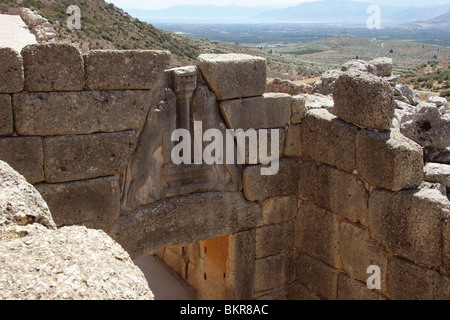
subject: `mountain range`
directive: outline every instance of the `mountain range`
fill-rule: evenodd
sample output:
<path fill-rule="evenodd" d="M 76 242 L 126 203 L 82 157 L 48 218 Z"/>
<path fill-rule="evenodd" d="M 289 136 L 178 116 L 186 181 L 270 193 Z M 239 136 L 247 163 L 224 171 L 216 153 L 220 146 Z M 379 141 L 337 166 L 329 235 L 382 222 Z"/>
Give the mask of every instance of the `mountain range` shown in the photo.
<path fill-rule="evenodd" d="M 340 24 L 351 25 L 365 25 L 372 12 L 368 13 L 369 3 L 349 0 L 324 0 L 312 2 L 306 2 L 298 5 L 287 7 L 260 6 L 254 7 L 236 6 L 196 5 L 181 5 L 159 10 L 141 10 L 128 8 L 127 11 L 133 16 L 150 23 L 165 22 L 173 23 L 177 22 L 184 23 L 190 22 L 227 23 L 231 22 L 248 23 L 279 23 L 283 22 Z M 423 7 L 409 6 L 380 5 L 381 23 L 385 26 L 395 26 L 420 21 L 426 21 L 444 14 L 450 11 L 450 4 Z"/>

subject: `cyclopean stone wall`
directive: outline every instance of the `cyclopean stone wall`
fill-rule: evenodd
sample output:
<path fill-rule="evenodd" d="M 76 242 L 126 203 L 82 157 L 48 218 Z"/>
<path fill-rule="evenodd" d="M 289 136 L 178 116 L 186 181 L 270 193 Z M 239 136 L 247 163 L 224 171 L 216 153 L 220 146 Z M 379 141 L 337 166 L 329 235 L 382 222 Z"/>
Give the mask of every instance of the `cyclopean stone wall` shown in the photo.
<path fill-rule="evenodd" d="M 119 243 L 133 258 L 199 242 L 224 251 L 226 263 L 208 264 L 205 269 L 223 274 L 224 297 L 238 299 L 449 299 L 450 252 L 449 227 L 450 202 L 440 191 L 420 188 L 423 180 L 424 158 L 422 147 L 393 128 L 394 110 L 394 92 L 386 79 L 362 72 L 341 72 L 333 82 L 334 96 L 318 94 L 294 96 L 266 92 L 266 63 L 264 59 L 245 55 L 200 55 L 195 66 L 165 70 L 171 53 L 164 51 L 91 51 L 83 55 L 70 44 L 39 44 L 25 47 L 20 54 L 10 49 L 0 49 L 0 157 L 32 183 L 47 202 L 57 227 L 76 225 L 103 230 Z M 263 165 L 207 164 L 176 165 L 171 162 L 171 134 L 176 129 L 194 130 L 194 121 L 201 121 L 204 129 L 280 129 L 279 172 L 274 175 L 260 175 Z M 183 272 L 187 275 L 192 264 L 212 253 L 207 250 L 200 254 L 171 256 L 184 259 Z M 365 282 L 371 275 L 366 269 L 379 266 L 381 289 L 369 290 Z M 218 283 L 208 276 L 196 276 L 211 287 Z"/>

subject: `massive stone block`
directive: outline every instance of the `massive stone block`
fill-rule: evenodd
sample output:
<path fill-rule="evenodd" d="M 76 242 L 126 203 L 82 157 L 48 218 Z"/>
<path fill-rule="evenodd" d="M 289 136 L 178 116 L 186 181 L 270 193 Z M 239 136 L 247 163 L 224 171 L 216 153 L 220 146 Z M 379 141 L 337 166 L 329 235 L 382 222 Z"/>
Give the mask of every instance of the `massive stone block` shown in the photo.
<path fill-rule="evenodd" d="M 40 137 L 13 137 L 9 138 L 4 138 L 0 139 L 0 159 L 6 162 L 27 179 L 28 183 L 36 183 L 44 180 L 43 159 L 44 159 L 43 150 L 43 139 Z"/>
<path fill-rule="evenodd" d="M 294 280 L 295 272 L 294 274 L 295 263 L 294 252 L 289 252 L 258 259 L 255 262 L 255 292 L 260 292 L 284 286 L 289 282 Z"/>
<path fill-rule="evenodd" d="M 289 222 L 277 224 L 266 226 L 256 229 L 256 258 L 260 258 L 280 253 L 287 250 L 291 249 L 293 244 L 294 238 L 294 233 L 295 229 L 293 224 Z"/>
<path fill-rule="evenodd" d="M 86 72 L 86 87 L 91 90 L 149 89 L 153 89 L 162 75 L 164 70 L 169 63 L 170 55 L 169 51 L 146 50 L 136 51 L 104 50 L 91 50 L 84 57 Z"/>
<path fill-rule="evenodd" d="M 339 275 L 338 285 L 337 300 L 349 300 L 353 301 L 358 300 L 362 300 L 366 301 L 373 300 L 386 300 L 382 295 L 373 290 L 368 289 L 366 282 L 361 282 L 353 279 L 343 274 Z"/>
<path fill-rule="evenodd" d="M 390 77 L 392 74 L 393 65 L 393 61 L 392 58 L 384 57 L 380 58 L 377 58 L 369 62 L 375 69 L 374 71 L 375 75 L 379 76 L 380 77 Z"/>
<path fill-rule="evenodd" d="M 26 92 L 13 95 L 15 122 L 17 132 L 22 135 L 53 135 L 86 134 L 101 132 L 110 132 L 130 130 L 140 131 L 144 125 L 153 95 L 151 91 L 84 91 L 82 92 L 63 92 L 36 93 Z"/>
<path fill-rule="evenodd" d="M 405 259 L 394 257 L 389 261 L 388 270 L 388 277 L 387 290 L 390 299 L 397 300 L 446 300 L 450 299 L 449 282 L 449 278 L 442 275 L 435 271 L 422 266 L 419 266 Z"/>
<path fill-rule="evenodd" d="M 301 252 L 320 260 L 336 268 L 340 268 L 339 247 L 339 224 L 336 218 L 333 214 L 321 209 L 309 202 L 303 202 L 300 205 L 295 222 L 295 238 L 294 247 Z"/>
<path fill-rule="evenodd" d="M 387 81 L 373 75 L 367 73 L 353 72 L 346 72 L 340 76 L 336 82 L 333 94 L 334 104 L 333 114 L 347 122 L 352 123 L 362 128 L 369 128 L 383 130 L 390 130 L 394 115 L 395 107 L 394 94 L 392 89 Z"/>
<path fill-rule="evenodd" d="M 368 193 L 363 182 L 357 177 L 351 174 L 340 171 L 327 165 L 319 165 L 312 161 L 303 161 L 300 166 L 300 173 L 299 192 L 307 199 L 317 204 L 349 219 L 354 222 L 359 222 L 367 227 L 368 224 Z"/>
<path fill-rule="evenodd" d="M 380 266 L 381 276 L 381 291 L 386 292 L 386 279 L 387 271 L 388 255 L 376 241 L 370 238 L 368 231 L 344 220 L 340 225 L 340 238 L 339 242 L 340 248 L 340 256 L 342 260 L 344 270 L 350 277 L 364 282 L 365 284 L 370 274 L 367 273 L 367 268 L 372 265 Z"/>
<path fill-rule="evenodd" d="M 356 142 L 356 154 L 357 170 L 362 178 L 373 185 L 394 191 L 417 188 L 423 182 L 423 152 L 421 147 L 417 144 L 404 136 L 399 132 L 395 130 L 384 132 L 375 132 L 367 130 L 362 130 L 358 132 Z"/>
<path fill-rule="evenodd" d="M 0 62 L 1 60 L 0 69 L 0 93 L 11 93 L 23 91 L 24 83 L 23 60 L 19 53 L 13 49 L 5 47 L 6 48 L 0 48 Z"/>
<path fill-rule="evenodd" d="M 312 158 L 313 160 L 334 166 L 345 171 L 351 171 L 356 168 L 355 156 L 356 154 L 356 139 L 357 127 L 351 125 L 346 123 L 330 113 L 327 110 L 318 109 L 308 111 L 302 125 L 302 146 L 304 155 Z"/>
<path fill-rule="evenodd" d="M 418 263 L 432 267 L 437 267 L 442 265 L 443 220 L 450 214 L 449 200 L 436 190 L 422 189 L 417 190 L 411 190 L 395 193 L 379 190 L 372 193 L 369 200 L 369 220 L 371 236 L 398 255 L 406 257 Z"/>
<path fill-rule="evenodd" d="M 228 128 L 233 129 L 243 129 L 241 130 L 253 129 L 257 130 L 260 129 L 283 128 L 289 123 L 291 115 L 291 103 L 292 97 L 286 94 L 276 93 L 267 93 L 263 95 L 265 96 L 242 99 L 226 101 L 221 102 L 220 107 Z"/>
<path fill-rule="evenodd" d="M 196 64 L 201 71 L 210 88 L 214 91 L 217 96 L 218 100 L 225 100 L 248 97 L 259 96 L 265 92 L 266 86 L 266 61 L 264 58 L 242 54 L 202 54 L 197 59 Z"/>
<path fill-rule="evenodd" d="M 313 94 L 302 94 L 292 97 L 292 109 L 291 124 L 298 124 L 302 122 L 305 116 L 306 112 L 312 109 L 319 109 L 323 108 L 329 110 L 333 108 L 334 104 L 333 98 L 329 95 L 324 95 L 317 93 Z"/>
<path fill-rule="evenodd" d="M 247 167 L 244 171 L 243 176 L 243 186 L 245 197 L 251 201 L 263 200 L 269 198 L 280 196 L 288 196 L 297 194 L 299 179 L 299 166 L 300 162 L 296 159 L 281 159 L 279 163 L 279 170 L 277 174 L 273 175 L 261 175 L 261 165 Z"/>
<path fill-rule="evenodd" d="M 298 201 L 296 195 L 284 197 L 277 197 L 266 200 L 262 202 L 262 212 L 264 224 L 267 225 L 279 223 L 289 221 L 293 219 L 297 211 Z"/>
<path fill-rule="evenodd" d="M 290 125 L 287 130 L 286 135 L 286 139 L 284 151 L 284 155 L 288 157 L 294 157 L 301 158 L 302 156 L 302 141 L 301 137 L 302 133 L 302 129 L 301 125 Z"/>
<path fill-rule="evenodd" d="M 261 207 L 257 204 L 248 202 L 241 194 L 225 192 L 193 193 L 183 197 L 167 199 L 136 210 L 129 214 L 121 216 L 110 233 L 112 237 L 122 245 L 133 258 L 150 254 L 167 245 L 183 245 L 236 233 L 262 226 Z"/>
<path fill-rule="evenodd" d="M 324 263 L 309 256 L 304 254 L 300 254 L 296 262 L 296 270 L 299 282 L 306 286 L 311 291 L 321 297 L 328 300 L 337 300 L 337 291 L 339 272 L 335 269 Z"/>
<path fill-rule="evenodd" d="M 47 137 L 44 140 L 44 168 L 46 181 L 53 183 L 87 179 L 118 174 L 124 170 L 137 144 L 137 139 L 133 131 L 129 131 L 117 133 L 105 133 L 88 135 Z"/>
<path fill-rule="evenodd" d="M 13 133 L 13 116 L 12 111 L 11 96 L 7 94 L 0 94 L 0 135 L 8 135 Z"/>
<path fill-rule="evenodd" d="M 118 179 L 115 176 L 95 179 L 57 184 L 37 184 L 35 188 L 39 191 L 49 207 L 55 222 L 58 227 L 84 223 L 90 223 L 96 229 L 101 229 L 106 232 L 113 226 L 119 215 L 120 211 L 120 192 Z"/>
<path fill-rule="evenodd" d="M 45 44 L 34 44 L 24 47 L 21 52 L 23 58 L 23 62 L 25 77 L 25 90 L 30 91 L 78 91 L 83 89 L 85 84 L 83 59 L 79 50 L 74 45 L 61 43 L 49 43 Z"/>

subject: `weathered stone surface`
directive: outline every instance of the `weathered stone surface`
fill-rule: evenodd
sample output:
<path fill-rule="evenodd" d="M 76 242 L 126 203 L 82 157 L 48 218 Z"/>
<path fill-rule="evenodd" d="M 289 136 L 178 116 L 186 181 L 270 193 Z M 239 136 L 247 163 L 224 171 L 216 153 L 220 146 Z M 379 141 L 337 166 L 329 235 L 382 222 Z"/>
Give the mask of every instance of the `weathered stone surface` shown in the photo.
<path fill-rule="evenodd" d="M 357 170 L 362 178 L 371 184 L 394 191 L 416 188 L 423 182 L 423 152 L 421 147 L 417 144 L 404 136 L 396 130 L 384 132 L 376 132 L 365 130 L 358 131 L 356 142 L 356 154 Z"/>
<path fill-rule="evenodd" d="M 288 287 L 287 285 L 283 285 L 283 286 L 275 288 L 268 290 L 269 291 L 255 293 L 255 297 L 254 298 L 255 300 L 266 301 L 270 300 L 272 301 L 276 300 L 274 301 L 286 300 L 286 298 L 288 294 Z"/>
<path fill-rule="evenodd" d="M 340 254 L 342 261 L 344 270 L 350 277 L 364 282 L 365 284 L 370 274 L 367 273 L 367 268 L 372 265 L 375 265 L 379 267 L 381 272 L 381 291 L 386 292 L 386 277 L 387 271 L 388 255 L 376 241 L 370 238 L 368 231 L 344 220 L 340 224 L 340 238 L 339 242 L 340 248 Z"/>
<path fill-rule="evenodd" d="M 440 271 L 448 276 L 450 276 L 450 215 L 447 215 L 447 217 L 444 217 L 443 234 L 443 262 L 442 264 L 443 266 Z"/>
<path fill-rule="evenodd" d="M 334 89 L 337 79 L 341 76 L 343 72 L 339 70 L 329 70 L 331 71 L 326 71 L 321 77 L 321 79 L 314 84 L 315 90 L 318 93 L 325 95 L 329 95 L 333 94 Z"/>
<path fill-rule="evenodd" d="M 285 156 L 290 157 L 295 157 L 299 158 L 302 157 L 302 138 L 301 140 L 302 129 L 301 125 L 290 125 L 287 130 L 286 137 L 285 147 L 283 152 Z"/>
<path fill-rule="evenodd" d="M 410 139 L 425 147 L 431 147 L 437 149 L 446 149 L 450 144 L 450 114 L 442 115 L 436 107 L 428 104 L 420 104 L 419 109 L 411 119 L 401 124 L 401 132 Z"/>
<path fill-rule="evenodd" d="M 147 114 L 153 99 L 153 93 L 149 91 L 81 91 L 83 92 L 45 93 L 36 93 L 26 92 L 13 95 L 16 130 L 20 135 L 55 135 L 78 134 L 87 134 L 101 132 L 115 132 L 129 130 L 140 131 L 144 125 Z"/>
<path fill-rule="evenodd" d="M 290 80 L 283 80 L 279 78 L 275 78 L 274 80 L 267 84 L 266 88 L 266 92 L 286 93 L 293 96 L 295 95 L 302 94 L 306 94 L 304 93 L 311 94 L 313 91 L 313 86 L 309 84 L 297 84 Z"/>
<path fill-rule="evenodd" d="M 269 198 L 280 196 L 289 196 L 297 193 L 299 181 L 299 167 L 300 161 L 296 159 L 281 159 L 279 162 L 279 170 L 277 174 L 273 175 L 261 175 L 261 168 L 264 167 L 259 165 L 255 166 L 250 166 L 245 169 L 243 175 L 243 186 L 245 197 L 251 201 L 263 200 Z"/>
<path fill-rule="evenodd" d="M 259 205 L 246 201 L 243 196 L 238 193 L 226 193 L 211 192 L 207 193 L 196 193 L 184 197 L 167 199 L 139 209 L 129 214 L 121 216 L 110 233 L 112 237 L 122 245 L 132 257 L 136 257 L 152 253 L 164 246 L 174 244 L 181 245 L 219 237 L 262 226 L 261 209 Z"/>
<path fill-rule="evenodd" d="M 336 83 L 333 94 L 334 104 L 333 112 L 336 116 L 345 121 L 356 125 L 362 128 L 369 128 L 383 130 L 389 130 L 394 116 L 395 104 L 393 91 L 388 82 L 376 76 L 364 73 L 354 72 L 346 72 L 340 76 Z"/>
<path fill-rule="evenodd" d="M 446 164 L 450 164 L 450 147 L 448 147 L 442 150 L 426 149 L 424 150 L 426 162 L 430 162 Z"/>
<path fill-rule="evenodd" d="M 338 289 L 337 296 L 338 300 L 349 300 L 353 301 L 358 300 L 363 300 L 367 301 L 372 300 L 387 300 L 382 295 L 373 290 L 369 290 L 365 282 L 364 283 L 353 279 L 343 274 L 339 274 Z"/>
<path fill-rule="evenodd" d="M 299 281 L 296 281 L 291 284 L 290 285 L 289 290 L 287 295 L 287 299 L 290 300 L 310 301 L 317 300 L 322 300 L 318 295 L 314 293 L 305 286 Z"/>
<path fill-rule="evenodd" d="M 202 74 L 209 86 L 217 96 L 217 100 L 225 100 L 248 97 L 259 96 L 265 92 L 266 86 L 266 61 L 264 58 L 242 54 L 203 54 L 198 57 L 196 63 L 197 67 L 201 70 Z"/>
<path fill-rule="evenodd" d="M 301 123 L 305 115 L 308 110 L 315 109 L 321 109 L 321 108 L 329 110 L 333 108 L 334 104 L 333 98 L 328 95 L 324 95 L 317 93 L 315 94 L 301 94 L 293 97 L 292 102 L 292 110 L 291 123 L 296 124 Z"/>
<path fill-rule="evenodd" d="M 446 188 L 443 184 L 437 183 L 433 183 L 424 181 L 419 188 L 420 189 L 430 189 L 437 190 L 444 196 L 448 195 L 447 194 L 447 190 Z"/>
<path fill-rule="evenodd" d="M 303 161 L 300 166 L 300 173 L 299 192 L 307 199 L 317 204 L 349 219 L 354 222 L 359 222 L 367 227 L 368 224 L 368 194 L 362 181 L 354 175 L 343 172 L 326 165 L 318 165 L 314 162 L 310 161 Z"/>
<path fill-rule="evenodd" d="M 289 222 L 267 226 L 256 229 L 256 258 L 260 258 L 280 253 L 286 250 L 291 249 L 293 244 L 295 231 L 294 224 Z"/>
<path fill-rule="evenodd" d="M 442 235 L 443 221 L 450 213 L 450 204 L 447 198 L 441 195 L 438 190 L 422 189 L 411 190 L 394 193 L 379 190 L 372 193 L 369 200 L 369 220 L 371 236 L 396 254 L 406 257 L 418 263 L 432 267 L 436 267 L 442 265 Z"/>
<path fill-rule="evenodd" d="M 23 90 L 24 85 L 24 81 L 23 60 L 18 52 L 11 48 L 6 47 L 4 48 L 0 48 L 0 61 L 2 62 L 0 66 L 0 93 L 10 93 L 19 92 Z"/>
<path fill-rule="evenodd" d="M 13 133 L 13 116 L 12 111 L 11 96 L 6 94 L 0 94 L 0 135 L 8 135 Z"/>
<path fill-rule="evenodd" d="M 449 101 L 446 98 L 437 96 L 433 96 L 428 98 L 427 102 L 430 103 L 434 104 L 440 111 L 443 115 L 449 105 Z"/>
<path fill-rule="evenodd" d="M 150 89 L 154 88 L 169 62 L 170 52 L 166 51 L 148 50 L 135 51 L 119 50 L 90 50 L 84 57 L 86 69 L 86 87 L 91 90 Z"/>
<path fill-rule="evenodd" d="M 11 137 L 9 138 L 4 138 L 0 139 L 0 159 L 8 163 L 17 171 L 25 177 L 29 183 L 36 183 L 44 180 L 43 159 L 44 159 L 43 150 L 43 139 L 40 137 Z"/>
<path fill-rule="evenodd" d="M 296 195 L 291 196 L 271 198 L 263 201 L 261 205 L 262 205 L 262 213 L 263 217 L 264 225 L 274 224 L 289 221 L 293 219 L 297 211 L 298 201 Z"/>
<path fill-rule="evenodd" d="M 339 249 L 339 224 L 336 218 L 333 214 L 321 209 L 309 202 L 303 202 L 300 205 L 295 222 L 295 238 L 294 247 L 301 252 L 320 260 L 336 268 L 340 268 Z"/>
<path fill-rule="evenodd" d="M 46 181 L 53 183 L 87 179 L 117 174 L 124 170 L 136 146 L 137 139 L 133 131 L 129 131 L 115 133 L 104 133 L 88 135 L 47 137 L 44 140 L 44 168 Z"/>
<path fill-rule="evenodd" d="M 415 264 L 402 258 L 394 257 L 389 261 L 388 268 L 388 277 L 387 290 L 390 299 L 397 300 L 439 300 L 444 299 L 446 300 L 450 298 L 449 285 L 448 277 L 439 275 L 436 271 Z"/>
<path fill-rule="evenodd" d="M 23 58 L 23 62 L 25 77 L 25 90 L 30 91 L 78 91 L 83 89 L 85 84 L 84 71 L 84 63 L 79 49 L 73 45 L 62 43 L 48 43 L 46 44 L 34 44 L 24 47 L 21 52 Z M 110 65 L 107 66 L 113 71 Z"/>
<path fill-rule="evenodd" d="M 356 59 L 348 61 L 342 65 L 341 70 L 341 71 L 345 72 L 352 71 L 361 72 L 374 73 L 375 71 L 375 66 L 373 65 L 369 62 L 363 60 Z"/>
<path fill-rule="evenodd" d="M 102 231 L 73 226 L 55 230 L 44 231 L 19 239 L 4 241 L 0 247 L 0 295 L 0 299 L 53 300 L 120 300 L 153 299 L 153 295 L 143 274 L 123 249 Z"/>
<path fill-rule="evenodd" d="M 118 179 L 115 177 L 102 178 L 80 181 L 58 184 L 37 184 L 36 188 L 48 204 L 54 220 L 58 227 L 83 223 L 90 222 L 95 229 L 101 229 L 106 232 L 113 226 L 120 213 L 120 192 Z"/>
<path fill-rule="evenodd" d="M 294 271 L 295 263 L 294 254 L 292 251 L 288 253 L 284 253 L 255 260 L 255 292 L 260 292 L 283 286 L 294 279 Z"/>
<path fill-rule="evenodd" d="M 448 188 L 450 188 L 450 165 L 437 163 L 427 163 L 424 168 L 424 181 L 439 183 L 444 185 Z"/>
<path fill-rule="evenodd" d="M 321 297 L 328 300 L 337 300 L 337 294 L 338 278 L 339 274 L 337 270 L 322 262 L 304 254 L 300 254 L 296 262 L 296 270 L 299 282 L 306 286 L 311 291 Z"/>
<path fill-rule="evenodd" d="M 244 133 L 241 138 L 235 138 L 238 152 L 239 156 L 242 152 L 245 152 L 245 164 L 261 164 L 267 161 L 267 158 L 274 160 L 283 157 L 285 147 L 286 139 L 286 131 L 282 129 L 271 129 L 267 130 L 267 134 L 255 130 L 254 136 L 256 137 L 257 144 L 250 145 L 248 137 L 246 139 Z M 264 142 L 267 147 L 265 151 L 261 152 L 260 147 Z M 278 148 L 274 144 L 272 147 L 272 141 L 276 142 L 278 139 Z M 245 147 L 243 145 L 245 137 Z M 275 135 L 277 130 L 278 132 L 277 136 Z M 245 151 L 241 151 L 241 149 L 245 149 Z"/>
<path fill-rule="evenodd" d="M 0 161 L 0 241 L 23 237 L 36 231 L 40 231 L 47 228 L 52 229 L 56 228 L 48 207 L 37 190 L 31 185 L 17 172 L 5 162 Z"/>
<path fill-rule="evenodd" d="M 263 95 L 265 96 L 226 101 L 221 102 L 220 107 L 228 128 L 233 129 L 240 129 L 244 130 L 253 129 L 257 130 L 260 129 L 284 128 L 287 123 L 289 123 L 291 115 L 291 103 L 292 97 L 286 94 L 274 93 L 267 93 Z"/>
<path fill-rule="evenodd" d="M 326 110 L 317 109 L 308 111 L 302 125 L 302 146 L 303 154 L 319 162 L 331 165 L 346 171 L 353 171 L 356 167 L 356 139 L 357 127 L 351 125 L 346 123 L 330 113 Z"/>
<path fill-rule="evenodd" d="M 392 75 L 393 63 L 393 62 L 392 58 L 384 57 L 380 58 L 377 58 L 373 60 L 372 60 L 368 63 L 374 67 L 374 74 L 380 77 L 389 77 Z"/>

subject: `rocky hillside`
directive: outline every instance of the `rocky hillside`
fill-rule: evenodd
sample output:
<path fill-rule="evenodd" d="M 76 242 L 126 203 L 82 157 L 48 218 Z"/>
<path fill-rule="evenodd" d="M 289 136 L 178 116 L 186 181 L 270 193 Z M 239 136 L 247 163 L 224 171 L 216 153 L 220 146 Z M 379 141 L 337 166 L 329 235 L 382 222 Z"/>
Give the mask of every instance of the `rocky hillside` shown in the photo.
<path fill-rule="evenodd" d="M 3 0 L 0 4 L 0 13 L 8 13 L 9 8 L 24 7 L 34 10 L 49 21 L 53 26 L 56 32 L 56 41 L 78 43 L 82 52 L 91 49 L 163 49 L 171 51 L 172 55 L 171 67 L 192 64 L 200 53 L 240 52 L 245 49 L 231 45 L 192 38 L 161 30 L 156 28 L 149 24 L 134 18 L 119 8 L 102 0 Z M 67 25 L 67 19 L 71 16 L 65 12 L 70 5 L 77 5 L 81 10 L 81 30 L 68 30 Z"/>

